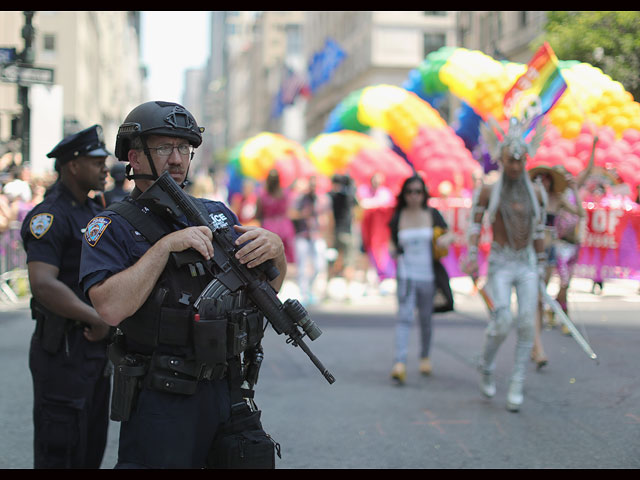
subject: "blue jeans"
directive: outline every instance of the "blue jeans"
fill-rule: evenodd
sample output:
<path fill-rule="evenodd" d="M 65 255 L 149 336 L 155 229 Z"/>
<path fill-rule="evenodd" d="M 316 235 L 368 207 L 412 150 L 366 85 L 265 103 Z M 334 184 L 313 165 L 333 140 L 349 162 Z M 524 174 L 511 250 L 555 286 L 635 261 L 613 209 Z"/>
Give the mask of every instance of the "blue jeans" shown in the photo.
<path fill-rule="evenodd" d="M 494 308 L 486 332 L 486 339 L 483 354 L 483 370 L 489 374 L 495 370 L 495 357 L 500 346 L 507 336 L 515 320 L 517 336 L 514 366 L 512 372 L 512 380 L 523 381 L 534 338 L 534 323 L 536 316 L 539 291 L 539 279 L 536 267 L 536 259 L 534 250 L 532 246 L 517 251 L 510 248 L 493 243 L 490 251 L 488 271 L 488 289 L 494 304 Z M 513 287 L 516 291 L 518 308 L 514 320 L 511 310 L 511 297 Z"/>
<path fill-rule="evenodd" d="M 399 278 L 397 282 L 398 320 L 396 328 L 395 351 L 395 362 L 406 363 L 408 355 L 408 347 L 411 327 L 414 321 L 415 311 L 417 307 L 421 338 L 421 358 L 429 356 L 432 333 L 432 316 L 435 292 L 435 281 L 421 281 Z"/>
<path fill-rule="evenodd" d="M 307 302 L 312 296 L 314 282 L 318 275 L 325 268 L 326 262 L 324 255 L 323 241 L 318 239 L 312 239 L 298 235 L 295 240 L 295 248 L 297 271 L 297 278 L 302 300 Z"/>

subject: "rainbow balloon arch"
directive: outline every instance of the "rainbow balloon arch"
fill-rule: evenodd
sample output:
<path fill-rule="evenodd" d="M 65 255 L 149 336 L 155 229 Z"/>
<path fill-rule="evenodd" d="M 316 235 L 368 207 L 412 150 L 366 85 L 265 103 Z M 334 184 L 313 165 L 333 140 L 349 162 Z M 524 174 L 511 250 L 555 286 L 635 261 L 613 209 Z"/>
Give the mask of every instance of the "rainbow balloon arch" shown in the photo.
<path fill-rule="evenodd" d="M 307 178 L 318 175 L 318 170 L 312 163 L 304 147 L 299 143 L 280 134 L 269 132 L 262 132 L 238 143 L 230 152 L 227 166 L 228 182 L 227 186 L 230 194 L 242 191 L 242 182 L 247 179 L 260 183 L 265 181 L 270 170 L 274 169 L 278 171 L 282 188 L 291 188 L 297 178 Z M 329 183 L 325 178 L 320 177 L 320 186 L 321 190 L 327 190 Z"/>
<path fill-rule="evenodd" d="M 285 174 L 285 186 L 298 177 L 313 175 L 327 177 L 335 173 L 348 173 L 359 184 L 366 184 L 377 170 L 383 172 L 386 184 L 396 195 L 403 180 L 416 171 L 425 179 L 434 204 L 444 210 L 445 218 L 457 223 L 452 228 L 463 228 L 456 219 L 464 217 L 476 179 L 482 175 L 483 169 L 478 153 L 474 156 L 470 151 L 483 144 L 479 134 L 479 124 L 490 116 L 505 124 L 503 100 L 507 92 L 528 67 L 523 64 L 496 60 L 481 52 L 453 47 L 444 47 L 427 56 L 417 69 L 411 71 L 402 87 L 390 85 L 374 85 L 351 92 L 330 113 L 323 133 L 302 146 L 281 136 L 265 132 L 238 145 L 230 157 L 230 169 L 237 175 L 263 181 L 269 168 L 276 168 Z M 542 165 L 563 165 L 575 176 L 587 166 L 595 134 L 599 139 L 595 152 L 594 164 L 608 183 L 626 185 L 630 196 L 640 186 L 640 106 L 621 84 L 591 65 L 575 61 L 559 61 L 558 65 L 568 88 L 544 119 L 547 127 L 542 143 L 535 156 L 527 161 L 527 170 Z M 616 197 L 605 199 L 602 207 L 590 203 L 588 210 L 594 225 L 586 227 L 587 236 L 581 252 L 582 272 L 591 272 L 590 277 L 611 276 L 640 279 L 640 263 L 637 252 L 640 248 L 640 207 L 632 201 Z M 605 242 L 597 239 L 602 209 L 621 218 L 626 233 L 608 232 L 616 237 Z M 463 103 L 454 127 L 448 125 L 435 108 L 446 95 L 454 95 Z M 457 268 L 459 256 L 465 252 L 464 239 L 459 237 L 444 262 L 453 277 L 461 274 Z M 391 145 L 383 146 L 366 135 L 370 129 L 380 129 L 388 135 Z M 382 272 L 380 265 L 390 263 L 381 248 L 376 267 L 381 278 L 395 275 L 387 268 Z M 624 248 L 625 255 L 621 257 L 619 240 L 623 240 L 634 249 Z M 391 207 L 386 207 L 387 215 L 379 217 L 384 221 L 391 214 Z M 382 235 L 389 235 L 384 224 Z M 616 253 L 602 251 L 616 248 Z"/>
<path fill-rule="evenodd" d="M 635 193 L 640 181 L 640 105 L 622 85 L 596 67 L 583 62 L 559 60 L 558 66 L 568 88 L 545 118 L 548 128 L 541 147 L 534 158 L 528 160 L 527 169 L 542 165 L 564 165 L 573 175 L 585 169 L 588 162 L 594 135 L 599 137 L 594 160 L 595 165 L 609 171 L 614 171 L 619 181 L 628 185 L 630 192 Z M 503 99 L 518 77 L 526 71 L 526 65 L 507 61 L 498 61 L 479 51 L 453 47 L 444 47 L 427 55 L 424 61 L 408 75 L 403 87 L 432 104 L 438 104 L 444 95 L 452 94 L 464 102 L 457 120 L 456 132 L 465 142 L 467 148 L 473 149 L 479 142 L 479 123 L 491 116 L 501 122 L 505 121 Z"/>

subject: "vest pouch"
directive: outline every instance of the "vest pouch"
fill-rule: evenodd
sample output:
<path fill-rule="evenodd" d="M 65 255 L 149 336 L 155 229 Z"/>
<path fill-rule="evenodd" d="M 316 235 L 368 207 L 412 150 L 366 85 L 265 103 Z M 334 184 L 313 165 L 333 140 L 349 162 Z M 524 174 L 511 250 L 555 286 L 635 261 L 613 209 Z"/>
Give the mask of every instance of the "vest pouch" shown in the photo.
<path fill-rule="evenodd" d="M 264 336 L 264 315 L 260 312 L 256 310 L 252 310 L 247 312 L 247 316 L 248 346 L 252 347 L 256 345 L 261 341 Z"/>
<path fill-rule="evenodd" d="M 196 361 L 210 366 L 225 363 L 227 356 L 227 321 L 226 317 L 219 317 L 215 319 L 200 319 L 197 315 L 193 321 L 193 339 Z"/>
<path fill-rule="evenodd" d="M 184 309 L 162 307 L 160 310 L 160 321 L 158 329 L 158 344 L 184 347 L 189 345 L 189 340 L 190 330 L 189 326 L 192 316 L 191 311 Z"/>
<path fill-rule="evenodd" d="M 246 331 L 242 325 L 233 321 L 229 321 L 227 328 L 227 339 L 228 337 L 227 353 L 229 357 L 233 357 L 242 353 L 247 347 L 247 342 L 248 336 Z"/>
<path fill-rule="evenodd" d="M 244 309 L 231 312 L 229 316 L 228 337 L 228 356 L 235 356 L 240 354 L 250 347 L 257 345 L 264 335 L 263 326 L 263 315 L 258 311 L 251 309 Z"/>

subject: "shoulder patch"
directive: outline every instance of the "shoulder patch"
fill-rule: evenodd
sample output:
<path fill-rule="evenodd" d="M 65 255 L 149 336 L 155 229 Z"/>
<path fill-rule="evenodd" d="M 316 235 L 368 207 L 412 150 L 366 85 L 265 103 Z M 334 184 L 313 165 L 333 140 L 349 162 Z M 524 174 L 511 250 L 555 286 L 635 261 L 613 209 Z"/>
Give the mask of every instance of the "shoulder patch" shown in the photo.
<path fill-rule="evenodd" d="M 107 227 L 111 223 L 111 219 L 106 217 L 96 217 L 91 220 L 87 226 L 85 233 L 85 239 L 91 247 L 95 247 L 102 234 L 103 234 Z"/>
<path fill-rule="evenodd" d="M 53 222 L 54 214 L 46 213 L 41 213 L 33 216 L 30 222 L 30 230 L 33 236 L 37 239 L 41 238 L 49 229 Z"/>

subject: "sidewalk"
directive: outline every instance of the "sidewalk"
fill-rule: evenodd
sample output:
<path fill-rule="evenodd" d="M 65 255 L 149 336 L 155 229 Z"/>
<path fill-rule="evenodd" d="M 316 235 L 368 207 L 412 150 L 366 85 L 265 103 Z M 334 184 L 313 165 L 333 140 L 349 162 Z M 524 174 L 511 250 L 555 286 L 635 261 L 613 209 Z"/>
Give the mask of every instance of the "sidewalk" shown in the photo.
<path fill-rule="evenodd" d="M 339 311 L 373 312 L 382 314 L 393 313 L 397 309 L 396 295 L 396 284 L 394 279 L 385 280 L 378 288 L 369 287 L 359 282 L 353 282 L 348 287 L 343 278 L 336 278 L 329 281 L 328 298 L 313 305 L 304 304 L 305 308 L 324 312 Z M 573 301 L 586 302 L 596 302 L 607 299 L 611 300 L 618 298 L 627 302 L 640 302 L 639 282 L 635 280 L 617 279 L 605 279 L 602 292 L 597 294 L 590 293 L 593 284 L 592 279 L 574 278 L 569 291 L 569 299 Z M 457 308 L 483 306 L 482 300 L 469 277 L 454 277 L 450 282 Z M 283 301 L 289 298 L 300 300 L 299 291 L 295 281 L 286 279 L 278 296 Z M 0 302 L 0 311 L 9 311 L 29 308 L 30 296 L 20 296 L 16 302 L 10 302 L 4 299 Z M 558 277 L 552 277 L 548 287 L 549 294 L 553 296 L 558 292 Z"/>
<path fill-rule="evenodd" d="M 394 313 L 397 307 L 395 279 L 384 280 L 378 289 L 369 287 L 357 282 L 353 282 L 348 287 L 343 278 L 337 278 L 330 281 L 328 289 L 328 298 L 313 305 L 304 304 L 307 309 L 325 312 L 338 311 L 348 312 L 352 311 L 382 313 Z M 640 302 L 639 284 L 638 280 L 616 279 L 605 279 L 602 292 L 595 294 L 591 293 L 593 283 L 591 279 L 576 278 L 571 281 L 569 292 L 569 300 L 576 302 L 598 302 L 604 300 L 612 300 L 618 298 L 627 302 Z M 467 309 L 484 308 L 483 300 L 478 293 L 469 277 L 454 277 L 450 281 L 457 309 Z M 294 298 L 300 300 L 298 287 L 293 280 L 285 280 L 279 296 L 283 301 L 289 298 Z M 558 292 L 559 282 L 557 277 L 552 277 L 548 287 L 549 295 L 554 296 Z"/>

